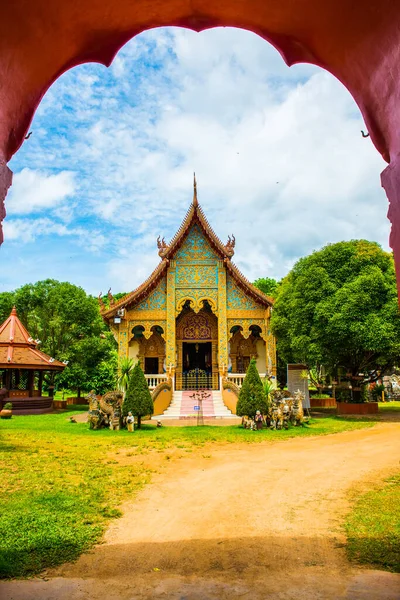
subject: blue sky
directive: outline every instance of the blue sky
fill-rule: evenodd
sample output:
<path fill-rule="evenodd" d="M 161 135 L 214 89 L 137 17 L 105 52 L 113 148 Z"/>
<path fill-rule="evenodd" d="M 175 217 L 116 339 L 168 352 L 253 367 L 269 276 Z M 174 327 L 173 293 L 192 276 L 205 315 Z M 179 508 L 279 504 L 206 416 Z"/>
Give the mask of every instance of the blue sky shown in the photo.
<path fill-rule="evenodd" d="M 48 277 L 70 281 L 97 295 L 111 287 L 113 291 L 130 291 L 145 279 L 158 262 L 156 238 L 160 234 L 168 240 L 175 234 L 192 198 L 193 170 L 197 174 L 199 200 L 216 232 L 224 241 L 231 232 L 236 236 L 235 262 L 250 280 L 263 276 L 281 277 L 286 274 L 296 259 L 328 243 L 345 239 L 364 238 L 380 242 L 386 250 L 389 231 L 386 196 L 380 186 L 379 175 L 385 164 L 368 139 L 363 139 L 359 130 L 366 128 L 354 102 L 343 86 L 328 73 L 306 64 L 287 68 L 274 48 L 252 33 L 227 27 L 197 33 L 177 28 L 161 28 L 140 34 L 120 51 L 110 68 L 95 64 L 78 66 L 57 80 L 43 99 L 30 128 L 33 133 L 10 163 L 15 179 L 6 202 L 5 241 L 1 249 L 0 292 Z"/>

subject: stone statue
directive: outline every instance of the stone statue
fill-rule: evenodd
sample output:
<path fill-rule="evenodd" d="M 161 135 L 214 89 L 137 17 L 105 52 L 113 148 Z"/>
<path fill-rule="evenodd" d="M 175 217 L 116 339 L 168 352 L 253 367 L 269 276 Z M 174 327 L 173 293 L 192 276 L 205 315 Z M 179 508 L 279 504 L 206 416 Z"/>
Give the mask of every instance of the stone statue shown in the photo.
<path fill-rule="evenodd" d="M 293 405 L 291 419 L 291 423 L 295 426 L 299 425 L 303 425 L 304 419 L 303 405 L 303 401 L 305 397 L 303 393 L 298 389 L 294 394 Z"/>
<path fill-rule="evenodd" d="M 88 421 L 90 425 L 90 429 L 99 429 L 103 426 L 104 422 L 104 415 L 100 409 L 98 399 L 93 389 L 86 397 L 89 404 Z"/>
<path fill-rule="evenodd" d="M 278 430 L 282 429 L 283 419 L 283 414 L 281 406 L 281 403 L 278 401 L 274 401 L 272 404 L 271 408 L 270 423 L 270 429 L 274 430 L 278 429 Z"/>
<path fill-rule="evenodd" d="M 129 411 L 128 414 L 127 419 L 126 417 L 127 428 L 129 432 L 133 432 L 134 430 L 134 416 L 133 416 L 131 411 Z"/>
<path fill-rule="evenodd" d="M 123 393 L 120 391 L 114 391 L 108 392 L 103 396 L 99 400 L 93 390 L 85 397 L 88 399 L 89 403 L 88 421 L 90 425 L 90 429 L 99 429 L 108 426 L 113 430 L 119 430 L 121 421 L 121 412 L 123 400 Z"/>

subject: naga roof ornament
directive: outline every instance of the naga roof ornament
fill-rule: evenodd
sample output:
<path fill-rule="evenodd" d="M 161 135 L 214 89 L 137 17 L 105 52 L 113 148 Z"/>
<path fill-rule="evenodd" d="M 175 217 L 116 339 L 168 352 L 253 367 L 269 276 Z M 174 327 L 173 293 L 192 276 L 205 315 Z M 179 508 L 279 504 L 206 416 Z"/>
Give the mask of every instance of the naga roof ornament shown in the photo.
<path fill-rule="evenodd" d="M 232 237 L 230 236 L 228 236 L 228 241 L 225 245 L 225 249 L 226 253 L 230 259 L 234 254 L 235 241 L 235 237 L 232 233 Z"/>
<path fill-rule="evenodd" d="M 158 236 L 157 241 L 158 253 L 161 258 L 164 258 L 166 255 L 169 249 L 169 246 L 166 244 L 164 236 L 160 241 L 160 236 Z"/>

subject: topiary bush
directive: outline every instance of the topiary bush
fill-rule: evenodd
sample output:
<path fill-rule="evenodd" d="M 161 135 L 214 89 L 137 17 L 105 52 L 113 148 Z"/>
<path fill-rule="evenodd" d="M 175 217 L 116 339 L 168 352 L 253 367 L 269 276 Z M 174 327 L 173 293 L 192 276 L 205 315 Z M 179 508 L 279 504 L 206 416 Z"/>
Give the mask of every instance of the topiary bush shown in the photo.
<path fill-rule="evenodd" d="M 152 397 L 145 377 L 139 363 L 137 363 L 131 372 L 128 387 L 123 405 L 123 416 L 127 416 L 129 411 L 138 419 L 138 428 L 141 428 L 141 418 L 144 416 L 153 414 L 154 410 Z"/>
<path fill-rule="evenodd" d="M 236 410 L 237 416 L 247 416 L 254 419 L 257 410 L 260 410 L 261 414 L 266 414 L 268 410 L 268 407 L 265 393 L 262 382 L 257 369 L 255 359 L 252 359 L 247 370 L 239 395 Z"/>

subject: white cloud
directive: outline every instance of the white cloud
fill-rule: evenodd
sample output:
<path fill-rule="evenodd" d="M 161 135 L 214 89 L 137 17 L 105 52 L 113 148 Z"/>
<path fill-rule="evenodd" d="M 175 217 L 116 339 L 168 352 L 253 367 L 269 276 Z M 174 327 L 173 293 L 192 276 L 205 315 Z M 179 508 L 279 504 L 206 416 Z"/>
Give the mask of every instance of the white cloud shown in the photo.
<path fill-rule="evenodd" d="M 55 208 L 69 197 L 73 196 L 76 188 L 74 180 L 74 174 L 67 171 L 62 171 L 55 174 L 48 174 L 28 168 L 24 168 L 13 177 L 13 184 L 7 202 L 7 214 L 27 214 L 40 212 Z"/>
<path fill-rule="evenodd" d="M 89 252 L 105 248 L 104 271 L 95 287 L 128 290 L 144 281 L 158 261 L 155 239 L 160 233 L 171 239 L 185 214 L 192 195 L 192 173 L 196 169 L 200 202 L 217 234 L 223 239 L 233 232 L 237 241 L 236 262 L 249 279 L 267 275 L 281 278 L 297 258 L 329 242 L 360 237 L 378 241 L 386 247 L 390 223 L 386 220 L 387 202 L 378 177 L 385 164 L 368 139 L 362 139 L 360 129 L 365 127 L 354 101 L 344 87 L 328 73 L 305 64 L 287 68 L 278 53 L 262 39 L 245 31 L 230 29 L 209 30 L 199 34 L 181 29 L 157 29 L 138 36 L 120 52 L 109 71 L 98 65 L 80 66 L 61 78 L 50 91 L 39 110 L 33 136 L 20 152 L 22 171 L 17 172 L 8 206 L 9 215 L 19 206 L 19 214 L 57 207 L 51 215 L 70 231 L 85 231 L 75 235 Z M 29 177 L 44 184 L 47 195 L 29 182 Z M 54 175 L 44 175 L 50 163 Z M 71 172 L 77 173 L 79 188 Z"/>

